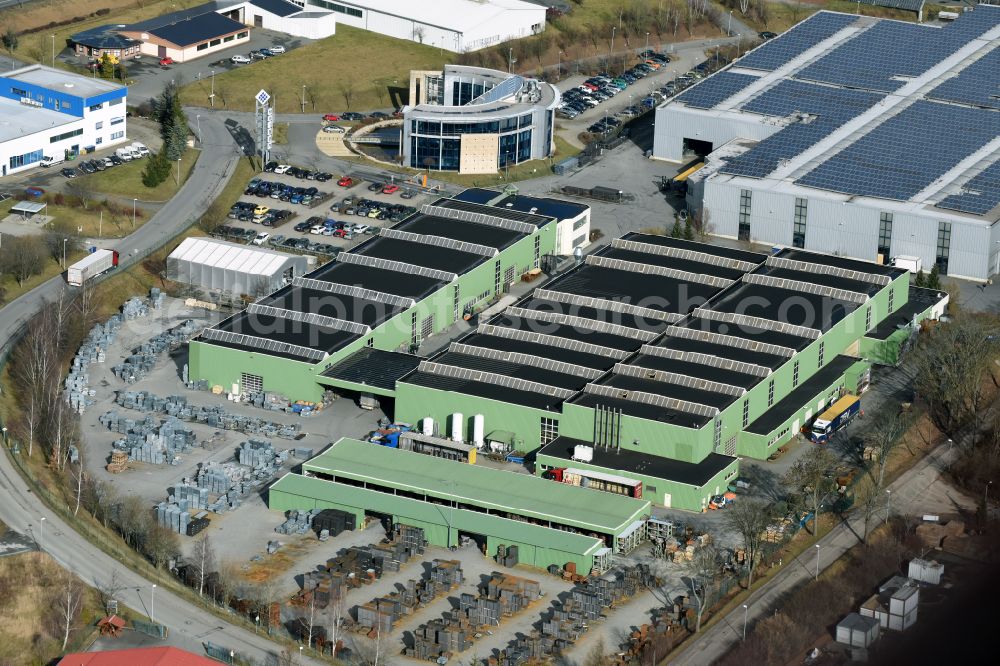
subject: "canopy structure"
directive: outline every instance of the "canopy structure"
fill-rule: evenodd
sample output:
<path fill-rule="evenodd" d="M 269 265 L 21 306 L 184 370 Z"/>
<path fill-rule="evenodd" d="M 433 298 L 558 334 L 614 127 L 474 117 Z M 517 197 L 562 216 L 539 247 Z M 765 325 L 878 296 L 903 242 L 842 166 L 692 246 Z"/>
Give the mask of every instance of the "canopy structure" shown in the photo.
<path fill-rule="evenodd" d="M 306 257 L 287 254 L 252 246 L 247 246 L 206 238 L 187 238 L 167 257 L 167 277 L 171 280 L 193 285 L 207 290 L 259 296 L 275 291 L 306 272 L 308 261 Z"/>

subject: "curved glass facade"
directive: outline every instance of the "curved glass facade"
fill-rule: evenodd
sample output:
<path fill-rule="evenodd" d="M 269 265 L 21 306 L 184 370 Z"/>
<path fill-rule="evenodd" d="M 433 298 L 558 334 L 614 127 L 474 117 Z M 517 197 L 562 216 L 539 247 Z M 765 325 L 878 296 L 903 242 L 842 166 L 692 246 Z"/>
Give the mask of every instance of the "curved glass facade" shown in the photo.
<path fill-rule="evenodd" d="M 428 168 L 434 170 L 458 170 L 461 150 L 461 136 L 465 134 L 499 134 L 498 169 L 532 159 L 533 113 L 528 113 L 505 119 L 476 122 L 409 120 L 410 137 L 409 166 L 415 168 Z"/>

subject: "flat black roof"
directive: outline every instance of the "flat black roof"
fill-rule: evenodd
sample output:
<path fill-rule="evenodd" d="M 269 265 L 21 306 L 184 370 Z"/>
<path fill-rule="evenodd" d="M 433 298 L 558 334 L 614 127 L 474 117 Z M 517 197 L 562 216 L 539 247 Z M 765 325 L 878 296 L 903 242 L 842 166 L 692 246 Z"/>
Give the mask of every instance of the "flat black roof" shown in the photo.
<path fill-rule="evenodd" d="M 525 391 L 492 384 L 461 379 L 433 374 L 417 370 L 404 378 L 399 382 L 445 391 L 449 391 L 465 396 L 470 395 L 505 403 L 509 403 L 549 411 L 556 411 L 563 402 L 561 398 L 540 393 Z"/>
<path fill-rule="evenodd" d="M 502 250 L 508 247 L 525 236 L 523 233 L 494 226 L 481 224 L 420 213 L 416 213 L 398 224 L 394 228 L 401 231 L 447 238 L 458 241 L 474 243 Z"/>
<path fill-rule="evenodd" d="M 647 318 L 626 313 L 587 306 L 583 306 L 537 298 L 532 294 L 517 302 L 515 306 L 539 312 L 551 312 L 619 325 L 643 331 L 654 332 L 661 332 L 666 329 L 669 324 L 661 319 Z"/>
<path fill-rule="evenodd" d="M 872 339 L 885 340 L 902 327 L 906 327 L 912 323 L 913 317 L 924 312 L 936 304 L 947 295 L 943 292 L 911 286 L 909 287 L 908 302 L 888 316 L 864 336 Z"/>
<path fill-rule="evenodd" d="M 248 29 L 243 24 L 217 13 L 203 5 L 201 14 L 187 15 L 182 11 L 165 15 L 139 23 L 126 26 L 121 29 L 126 32 L 138 32 L 149 33 L 178 46 L 185 47 Z"/>
<path fill-rule="evenodd" d="M 774 370 L 782 366 L 789 358 L 779 355 L 747 350 L 732 346 L 679 337 L 665 336 L 655 344 L 666 348 L 712 355 L 723 358 L 757 364 Z"/>
<path fill-rule="evenodd" d="M 896 267 L 831 255 L 821 254 L 795 248 L 784 248 L 776 256 L 791 260 L 814 263 L 876 275 L 884 275 L 894 279 L 907 271 Z"/>
<path fill-rule="evenodd" d="M 666 397 L 695 403 L 722 410 L 736 400 L 736 396 L 684 386 L 667 382 L 616 374 L 611 374 L 595 382 L 596 384 L 603 385 L 630 391 L 638 391 Z"/>
<path fill-rule="evenodd" d="M 368 385 L 387 390 L 394 390 L 397 380 L 416 369 L 422 359 L 417 356 L 400 352 L 382 350 L 366 347 L 362 348 L 323 372 L 322 376 L 351 383 Z"/>
<path fill-rule="evenodd" d="M 737 371 L 684 360 L 645 354 L 640 354 L 628 361 L 629 365 L 679 374 L 709 381 L 722 383 L 749 389 L 759 383 L 763 378 L 757 375 L 742 373 Z"/>
<path fill-rule="evenodd" d="M 452 249 L 434 245 L 377 236 L 352 249 L 351 252 L 355 254 L 395 261 L 458 274 L 463 274 L 487 260 L 484 255 Z M 409 273 L 403 274 L 408 277 Z"/>
<path fill-rule="evenodd" d="M 627 303 L 659 311 L 681 314 L 680 309 L 685 306 L 687 310 L 704 303 L 720 289 L 708 285 L 684 281 L 664 276 L 652 275 L 583 264 L 544 286 L 548 290 Z"/>
<path fill-rule="evenodd" d="M 621 237 L 625 240 L 628 240 L 700 252 L 720 257 L 757 264 L 763 263 L 769 255 L 744 250 L 706 243 L 681 239 L 660 235 L 646 234 L 639 232 L 630 232 Z"/>
<path fill-rule="evenodd" d="M 599 332 L 589 329 L 585 329 L 575 326 L 500 314 L 490 320 L 489 324 L 510 328 L 555 336 L 624 351 L 633 351 L 639 348 L 643 343 L 640 339 Z"/>
<path fill-rule="evenodd" d="M 474 333 L 460 340 L 464 344 L 484 347 L 501 351 L 522 353 L 558 361 L 575 364 L 587 368 L 601 370 L 608 370 L 617 362 L 612 357 L 571 350 L 564 347 L 516 340 L 497 336 Z"/>
<path fill-rule="evenodd" d="M 362 336 L 344 331 L 266 315 L 250 313 L 244 310 L 219 325 L 214 329 L 264 338 L 276 341 L 323 351 L 330 353 L 342 348 Z"/>
<path fill-rule="evenodd" d="M 436 363 L 492 373 L 571 390 L 579 390 L 588 382 L 586 378 L 518 363 L 486 358 L 469 354 L 447 351 L 431 360 Z"/>
<path fill-rule="evenodd" d="M 609 250 L 599 253 L 603 256 L 620 260 L 652 265 L 732 280 L 739 280 L 747 271 L 690 260 L 611 247 Z"/>
<path fill-rule="evenodd" d="M 260 304 L 283 309 L 329 317 L 366 325 L 374 328 L 403 311 L 402 307 L 394 306 L 381 302 L 362 299 L 316 290 L 293 286 L 288 286 L 262 300 Z"/>
<path fill-rule="evenodd" d="M 721 312 L 726 312 L 761 318 L 777 322 L 817 329 L 824 332 L 858 308 L 858 304 L 821 295 L 769 286 L 740 282 L 725 291 L 712 301 L 710 309 Z"/>
<path fill-rule="evenodd" d="M 580 393 L 567 401 L 568 403 L 593 408 L 599 406 L 619 410 L 624 414 L 652 421 L 660 422 L 683 427 L 698 429 L 711 422 L 712 418 L 633 401 L 612 397 L 602 396 L 590 393 Z"/>
<path fill-rule="evenodd" d="M 677 323 L 679 327 L 731 336 L 763 343 L 786 347 L 799 351 L 813 342 L 812 338 L 786 333 L 772 331 L 749 326 L 742 324 L 730 323 L 699 317 L 692 315 Z"/>
<path fill-rule="evenodd" d="M 543 197 L 535 197 L 517 194 L 506 194 L 500 191 L 482 188 L 470 188 L 455 196 L 454 199 L 482 205 L 491 205 L 498 208 L 538 214 L 553 217 L 559 220 L 571 219 L 586 211 L 589 207 L 585 205 L 562 200 Z M 492 205 L 489 201 L 496 201 Z"/>
<path fill-rule="evenodd" d="M 874 283 L 851 279 L 828 274 L 816 273 L 771 266 L 763 266 L 753 272 L 777 278 L 792 280 L 825 286 L 873 296 L 883 288 Z"/>
<path fill-rule="evenodd" d="M 589 464 L 607 469 L 673 481 L 687 485 L 701 487 L 733 463 L 736 458 L 712 452 L 697 464 L 664 457 L 647 454 L 630 448 L 612 450 L 596 447 L 591 442 L 560 436 L 537 452 L 541 455 L 567 460 L 567 467 L 574 467 L 573 454 L 576 445 L 593 446 L 593 458 Z"/>
<path fill-rule="evenodd" d="M 803 382 L 785 397 L 776 403 L 748 426 L 745 431 L 760 435 L 768 435 L 783 424 L 803 407 L 811 402 L 813 398 L 840 378 L 858 359 L 840 354 Z"/>
<path fill-rule="evenodd" d="M 454 210 L 491 215 L 540 227 L 552 222 L 552 218 L 541 213 L 522 212 L 512 208 L 500 208 L 471 202 L 453 198 L 444 198 L 435 201 L 433 205 Z"/>
<path fill-rule="evenodd" d="M 392 271 L 356 264 L 342 263 L 334 260 L 305 276 L 309 278 L 340 284 L 354 286 L 413 299 L 418 301 L 429 296 L 447 284 L 444 280 L 407 273 Z"/>

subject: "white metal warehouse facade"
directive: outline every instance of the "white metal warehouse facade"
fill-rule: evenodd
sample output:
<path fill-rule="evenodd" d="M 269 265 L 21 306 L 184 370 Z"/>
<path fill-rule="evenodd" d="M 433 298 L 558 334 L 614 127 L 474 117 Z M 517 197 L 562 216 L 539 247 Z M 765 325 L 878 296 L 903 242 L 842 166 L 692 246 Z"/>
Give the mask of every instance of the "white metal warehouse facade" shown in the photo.
<path fill-rule="evenodd" d="M 167 279 L 214 291 L 253 295 L 272 292 L 291 282 L 293 278 L 306 274 L 308 261 L 306 257 L 287 254 L 250 246 L 246 246 L 205 238 L 187 238 L 167 257 Z"/>

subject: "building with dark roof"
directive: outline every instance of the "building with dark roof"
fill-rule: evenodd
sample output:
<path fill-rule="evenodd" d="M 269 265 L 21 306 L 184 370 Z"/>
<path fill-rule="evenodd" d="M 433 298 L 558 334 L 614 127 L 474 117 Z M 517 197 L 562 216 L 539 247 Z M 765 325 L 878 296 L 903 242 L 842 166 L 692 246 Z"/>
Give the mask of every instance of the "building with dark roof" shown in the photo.
<path fill-rule="evenodd" d="M 825 11 L 818 12 L 663 103 L 656 111 L 653 153 L 656 158 L 684 163 L 695 154 L 706 158 L 704 167 L 687 177 L 687 209 L 704 212 L 718 235 L 888 264 L 898 257 L 917 258 L 926 272 L 936 264 L 941 273 L 983 282 L 1000 272 L 1000 102 L 997 85 L 1000 62 L 1000 6 L 980 2 L 947 23 L 926 24 Z M 906 0 L 869 0 L 868 4 L 907 8 L 919 14 L 923 2 Z M 943 131 L 921 132 L 919 127 L 935 127 Z"/>
<path fill-rule="evenodd" d="M 117 60 L 140 55 L 142 41 L 122 35 L 120 31 L 125 26 L 121 24 L 105 24 L 71 35 L 68 40 L 70 47 L 74 49 L 78 56 L 84 56 L 95 59 L 100 59 L 106 54 Z"/>

